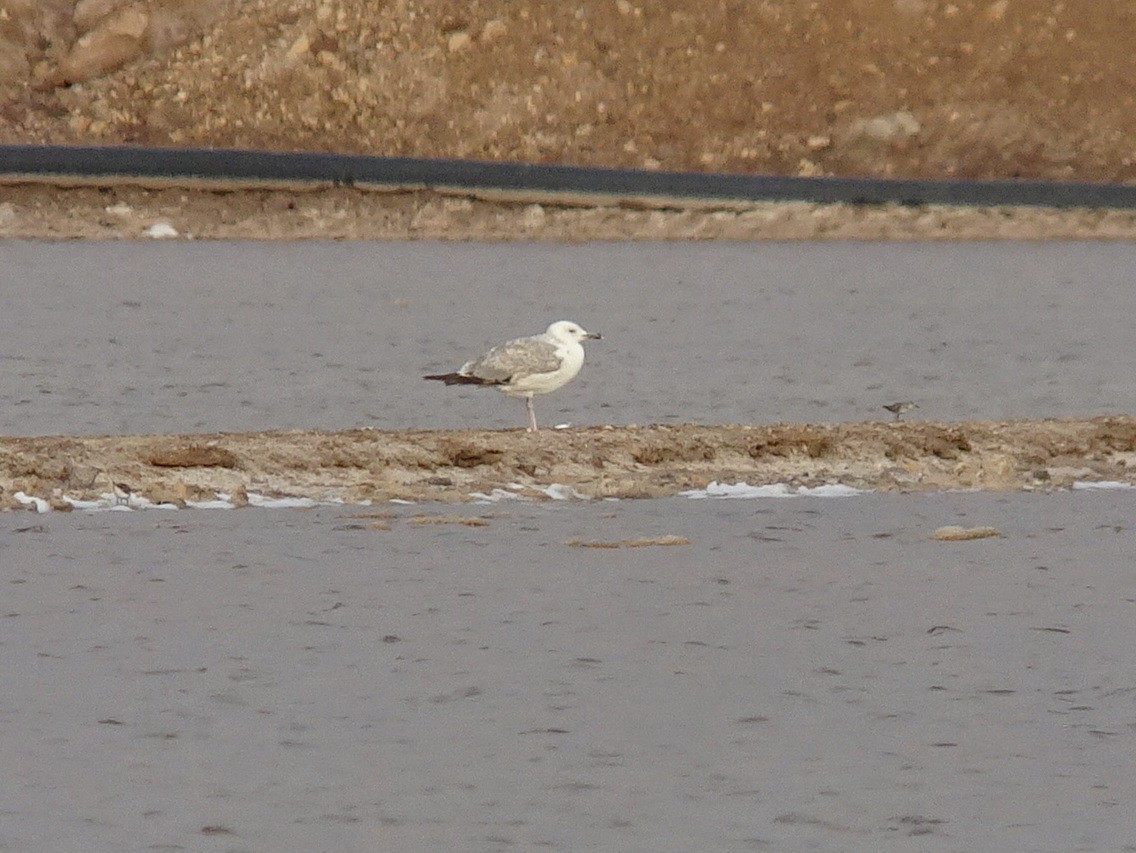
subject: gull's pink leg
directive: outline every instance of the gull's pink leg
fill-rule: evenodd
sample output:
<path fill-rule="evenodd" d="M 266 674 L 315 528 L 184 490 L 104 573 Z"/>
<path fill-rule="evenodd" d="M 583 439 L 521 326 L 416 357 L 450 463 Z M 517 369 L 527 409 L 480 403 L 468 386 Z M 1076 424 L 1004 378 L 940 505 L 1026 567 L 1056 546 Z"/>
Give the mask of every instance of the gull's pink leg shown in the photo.
<path fill-rule="evenodd" d="M 537 432 L 538 428 L 532 401 L 532 396 L 526 397 L 526 406 L 529 422 L 528 431 Z"/>

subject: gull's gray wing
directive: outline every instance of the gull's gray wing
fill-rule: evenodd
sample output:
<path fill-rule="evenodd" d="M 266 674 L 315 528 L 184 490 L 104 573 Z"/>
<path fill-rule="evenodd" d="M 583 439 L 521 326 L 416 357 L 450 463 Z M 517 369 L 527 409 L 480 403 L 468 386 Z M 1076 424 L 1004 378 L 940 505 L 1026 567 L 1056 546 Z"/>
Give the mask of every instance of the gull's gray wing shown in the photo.
<path fill-rule="evenodd" d="M 464 365 L 460 372 L 488 383 L 499 384 L 506 383 L 517 377 L 556 372 L 562 364 L 555 344 L 534 337 L 517 339 L 493 348 L 479 358 Z"/>

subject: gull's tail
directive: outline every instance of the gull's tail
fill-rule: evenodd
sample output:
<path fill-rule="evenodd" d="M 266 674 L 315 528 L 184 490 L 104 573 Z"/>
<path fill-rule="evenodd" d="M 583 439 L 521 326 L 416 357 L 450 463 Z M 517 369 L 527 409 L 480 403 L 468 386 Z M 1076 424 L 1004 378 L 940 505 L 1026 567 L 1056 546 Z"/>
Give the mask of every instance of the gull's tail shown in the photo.
<path fill-rule="evenodd" d="M 482 385 L 486 384 L 485 380 L 457 372 L 450 372 L 452 373 L 429 375 L 425 375 L 423 379 L 441 381 L 448 385 L 461 384 L 478 385 Z"/>

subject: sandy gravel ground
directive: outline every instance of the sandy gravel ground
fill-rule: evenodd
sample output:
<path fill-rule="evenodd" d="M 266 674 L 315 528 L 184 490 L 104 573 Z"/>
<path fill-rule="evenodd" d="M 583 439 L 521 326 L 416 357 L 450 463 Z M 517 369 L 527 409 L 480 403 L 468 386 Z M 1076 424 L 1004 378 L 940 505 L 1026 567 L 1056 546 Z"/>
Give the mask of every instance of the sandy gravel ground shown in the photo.
<path fill-rule="evenodd" d="M 745 0 L 705 4 L 695 12 L 681 2 L 554 5 L 509 0 L 310 3 L 293 0 L 21 0 L 7 4 L 0 33 L 0 140 L 137 143 L 163 145 L 224 145 L 783 174 L 861 174 L 948 177 L 1031 177 L 1124 180 L 1136 177 L 1136 89 L 1130 36 L 1134 12 L 1124 4 L 1079 4 L 1037 0 L 990 0 L 792 3 Z"/>
<path fill-rule="evenodd" d="M 120 184 L 100 187 L 71 187 L 48 184 L 18 184 L 0 187 L 0 237 L 43 239 L 147 239 L 154 225 L 164 223 L 173 229 L 162 234 L 192 239 L 343 239 L 484 241 L 549 240 L 572 242 L 595 240 L 774 240 L 797 239 L 941 240 L 1136 239 L 1136 212 L 1015 207 L 987 208 L 824 205 L 790 202 L 710 206 L 677 200 L 589 205 L 539 194 L 504 200 L 438 194 L 429 191 L 395 194 L 346 189 L 270 190 L 171 188 L 158 189 Z"/>
<path fill-rule="evenodd" d="M 506 0 L 305 3 L 292 0 L 21 0 L 7 5 L 0 26 L 0 141 L 23 142 L 233 146 L 770 174 L 1129 180 L 1136 176 L 1136 67 L 1129 38 L 1132 12 L 1112 4 L 1081 5 L 1038 0 L 773 3 L 754 0 L 706 5 L 693 15 L 683 3 L 639 4 L 626 0 L 565 7 Z M 574 208 L 536 196 L 508 203 L 333 191 L 224 193 L 5 187 L 0 192 L 0 235 L 36 237 L 135 237 L 174 210 L 182 221 L 179 233 L 200 237 L 513 239 L 989 238 L 1136 237 L 1132 215 L 1087 212 L 816 208 L 798 205 L 695 211 Z"/>

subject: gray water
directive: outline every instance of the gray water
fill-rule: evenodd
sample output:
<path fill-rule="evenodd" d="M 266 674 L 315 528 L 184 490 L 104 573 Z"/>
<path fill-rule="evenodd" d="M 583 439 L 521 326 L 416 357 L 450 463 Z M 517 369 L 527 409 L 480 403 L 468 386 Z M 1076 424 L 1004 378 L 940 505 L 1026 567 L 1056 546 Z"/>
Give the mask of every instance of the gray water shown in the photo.
<path fill-rule="evenodd" d="M 888 417 L 879 406 L 902 398 L 920 401 L 918 416 L 937 419 L 1079 416 L 1133 410 L 1136 393 L 1132 319 L 1136 314 L 1136 247 L 1121 243 L 644 243 L 542 244 L 368 243 L 0 242 L 4 300 L 0 325 L 0 431 L 7 434 L 178 432 L 288 428 L 521 426 L 522 404 L 486 390 L 450 388 L 421 380 L 421 374 L 451 369 L 504 339 L 542 331 L 550 321 L 568 317 L 605 336 L 589 345 L 586 367 L 575 383 L 536 403 L 542 422 L 598 423 L 836 421 Z"/>
<path fill-rule="evenodd" d="M 87 853 L 132 850 L 267 851 L 725 850 L 1119 851 L 1136 845 L 1131 805 L 1136 795 L 1136 574 L 1136 492 L 874 496 L 861 498 L 537 504 L 460 508 L 488 526 L 410 524 L 413 507 L 394 508 L 389 530 L 374 529 L 361 508 L 0 515 L 0 548 L 5 592 L 0 631 L 0 761 L 5 769 L 0 850 Z M 690 545 L 612 550 L 568 546 L 568 539 L 608 540 L 669 534 L 690 537 Z M 1004 538 L 964 542 L 932 542 L 930 531 L 951 524 L 997 526 Z"/>
<path fill-rule="evenodd" d="M 0 792 L 0 851 L 55 853 L 175 850 L 282 853 L 457 850 L 784 851 L 1091 851 L 1136 849 L 1136 664 L 1135 492 L 879 495 L 840 499 L 618 502 L 76 514 L 0 513 Z M 577 381 L 536 405 L 544 423 L 816 421 L 880 417 L 880 404 L 914 397 L 929 418 L 1081 416 L 1134 408 L 1132 247 L 1124 244 L 595 244 L 585 245 L 110 243 L 5 243 L 0 333 L 0 429 L 7 434 L 153 432 L 278 428 L 520 426 L 521 406 L 496 394 L 425 384 L 420 374 L 453 368 L 485 347 L 566 316 L 602 333 Z M 689 537 L 691 545 L 612 550 L 571 547 L 566 541 L 670 535 Z M 929 534 L 943 524 L 994 525 L 1003 538 L 936 543 Z M 410 524 L 420 511 L 482 517 L 488 526 Z"/>

